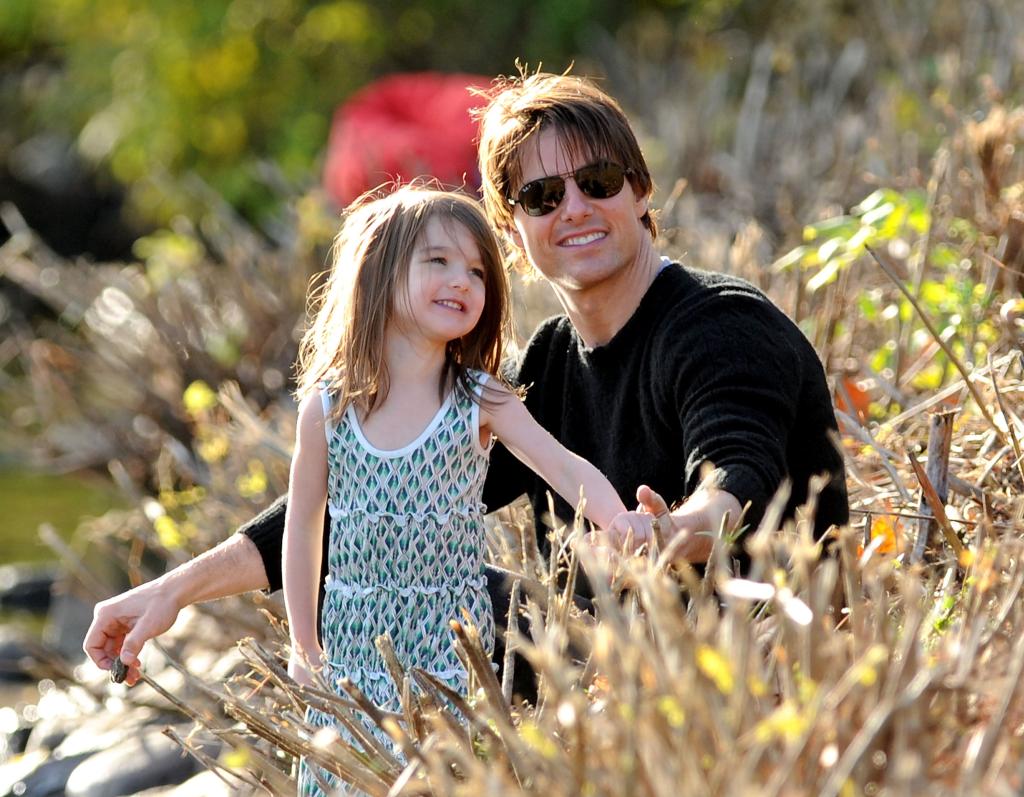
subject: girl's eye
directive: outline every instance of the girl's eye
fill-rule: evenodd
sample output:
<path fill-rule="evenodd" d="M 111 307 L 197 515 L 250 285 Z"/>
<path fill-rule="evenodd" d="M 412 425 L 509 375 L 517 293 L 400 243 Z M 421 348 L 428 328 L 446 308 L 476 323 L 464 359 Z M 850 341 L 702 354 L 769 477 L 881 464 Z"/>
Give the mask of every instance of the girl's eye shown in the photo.
<path fill-rule="evenodd" d="M 479 268 L 473 268 L 470 273 L 474 276 L 482 280 L 485 278 L 485 273 L 483 269 Z"/>
<path fill-rule="evenodd" d="M 445 257 L 441 256 L 436 256 L 431 258 L 429 262 L 438 264 L 443 266 L 447 265 L 447 261 Z"/>

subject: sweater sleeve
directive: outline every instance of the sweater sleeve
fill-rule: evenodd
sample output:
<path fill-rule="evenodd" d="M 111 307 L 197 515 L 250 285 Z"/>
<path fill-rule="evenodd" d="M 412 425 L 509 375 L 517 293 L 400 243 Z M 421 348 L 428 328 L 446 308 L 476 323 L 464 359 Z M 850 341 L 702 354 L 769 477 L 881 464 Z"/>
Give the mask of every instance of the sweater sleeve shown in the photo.
<path fill-rule="evenodd" d="M 240 526 L 237 532 L 249 537 L 256 546 L 261 557 L 269 585 L 269 591 L 276 591 L 282 587 L 282 547 L 287 504 L 286 495 L 282 495 L 263 511 Z"/>
<path fill-rule="evenodd" d="M 491 450 L 490 462 L 484 487 L 483 500 L 489 513 L 511 503 L 527 491 L 532 473 L 499 442 Z"/>
<path fill-rule="evenodd" d="M 236 532 L 248 536 L 256 546 L 262 560 L 269 586 L 268 591 L 272 592 L 282 588 L 282 559 L 283 539 L 287 506 L 287 495 L 281 495 L 270 506 L 238 528 Z M 325 512 L 323 541 L 324 545 L 321 568 L 321 586 L 327 573 L 330 532 L 330 514 Z"/>
<path fill-rule="evenodd" d="M 701 309 L 701 317 L 685 319 L 691 330 L 698 327 L 704 333 L 688 335 L 692 345 L 676 348 L 680 358 L 674 372 L 674 392 L 681 427 L 687 495 L 697 489 L 706 466 L 713 465 L 712 480 L 716 486 L 734 495 L 742 505 L 750 502 L 745 525 L 755 526 L 786 474 L 787 447 L 796 419 L 802 376 L 800 356 L 792 345 L 791 336 L 799 333 L 768 300 L 737 296 L 721 296 Z"/>

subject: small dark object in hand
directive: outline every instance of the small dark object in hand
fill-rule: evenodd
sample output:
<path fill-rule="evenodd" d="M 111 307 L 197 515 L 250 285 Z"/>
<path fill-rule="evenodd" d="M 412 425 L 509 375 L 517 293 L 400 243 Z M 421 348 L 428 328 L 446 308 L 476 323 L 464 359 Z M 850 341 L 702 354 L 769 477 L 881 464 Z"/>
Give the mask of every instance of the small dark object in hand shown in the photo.
<path fill-rule="evenodd" d="M 128 667 L 121 660 L 118 655 L 113 661 L 110 673 L 110 678 L 112 683 L 119 684 L 125 681 L 128 673 Z"/>

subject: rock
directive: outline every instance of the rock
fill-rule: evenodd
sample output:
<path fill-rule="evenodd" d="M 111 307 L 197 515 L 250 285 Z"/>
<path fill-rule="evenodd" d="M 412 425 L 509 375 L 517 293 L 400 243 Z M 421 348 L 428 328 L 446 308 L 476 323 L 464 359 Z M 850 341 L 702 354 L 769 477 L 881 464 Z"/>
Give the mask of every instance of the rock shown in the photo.
<path fill-rule="evenodd" d="M 2 793 L 3 797 L 22 795 L 26 797 L 60 797 L 65 794 L 65 787 L 72 772 L 89 758 L 91 754 L 85 753 L 76 756 L 62 757 L 55 755 L 45 759 Z"/>
<path fill-rule="evenodd" d="M 21 725 L 8 732 L 0 732 L 0 761 L 5 761 L 24 752 L 32 728 L 27 725 Z"/>
<path fill-rule="evenodd" d="M 235 797 L 239 793 L 237 788 L 230 787 L 212 771 L 206 770 L 176 786 L 168 787 L 162 787 L 138 793 L 134 797 L 200 797 Z"/>
<path fill-rule="evenodd" d="M 33 680 L 28 672 L 30 662 L 34 660 L 31 652 L 33 648 L 32 641 L 26 633 L 10 627 L 0 627 L 0 682 L 28 682 Z"/>
<path fill-rule="evenodd" d="M 90 757 L 71 773 L 65 788 L 66 797 L 117 797 L 131 795 L 160 786 L 182 783 L 204 769 L 198 761 L 184 752 L 174 741 L 164 735 L 160 729 L 153 728 Z M 178 733 L 184 737 L 191 730 L 191 726 L 179 726 Z M 212 744 L 205 750 L 212 755 L 217 755 L 216 745 Z"/>
<path fill-rule="evenodd" d="M 7 797 L 11 794 L 15 784 L 21 782 L 37 768 L 47 760 L 48 756 L 42 752 L 19 756 L 13 760 L 0 764 L 0 796 Z"/>
<path fill-rule="evenodd" d="M 57 575 L 57 567 L 50 565 L 28 565 L 13 564 L 0 566 L 0 610 L 21 610 L 39 613 L 43 613 L 49 608 L 51 599 L 51 588 Z"/>
<path fill-rule="evenodd" d="M 84 658 L 82 647 L 86 632 L 92 620 L 93 604 L 89 600 L 74 592 L 74 587 L 66 577 L 56 583 L 53 592 L 53 602 L 50 608 L 43 634 L 43 640 L 46 645 L 56 651 L 69 662 L 78 662 Z"/>
<path fill-rule="evenodd" d="M 163 721 L 157 720 L 155 714 L 149 710 L 136 710 L 127 715 L 123 713 L 105 712 L 71 722 L 71 730 L 55 751 L 66 756 L 84 752 L 105 750 L 118 746 L 127 738 L 138 737 L 162 729 L 167 723 L 168 715 L 163 715 Z M 180 717 L 176 717 L 175 721 L 180 721 Z"/>
<path fill-rule="evenodd" d="M 69 733 L 68 720 L 62 717 L 48 717 L 39 719 L 32 728 L 27 740 L 25 748 L 26 753 L 39 751 L 50 752 L 56 749 L 65 739 Z"/>

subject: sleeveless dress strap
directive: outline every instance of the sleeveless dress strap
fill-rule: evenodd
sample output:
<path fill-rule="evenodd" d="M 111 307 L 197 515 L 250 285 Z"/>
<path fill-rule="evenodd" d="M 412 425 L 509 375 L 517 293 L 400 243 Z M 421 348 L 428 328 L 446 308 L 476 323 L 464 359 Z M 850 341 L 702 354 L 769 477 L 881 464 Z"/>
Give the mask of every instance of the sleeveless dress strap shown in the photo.
<path fill-rule="evenodd" d="M 495 442 L 495 437 L 491 433 L 487 446 L 482 446 L 480 442 L 481 421 L 480 417 L 481 403 L 488 380 L 493 379 L 485 371 L 471 369 L 470 373 L 474 379 L 475 383 L 473 390 L 473 396 L 469 400 L 471 405 L 469 418 L 474 450 L 488 458 Z"/>
<path fill-rule="evenodd" d="M 327 382 L 319 382 L 320 392 L 319 390 L 322 405 L 324 420 L 324 430 L 326 441 L 330 444 L 333 429 L 333 425 L 329 420 L 332 402 L 330 394 L 327 388 Z"/>

